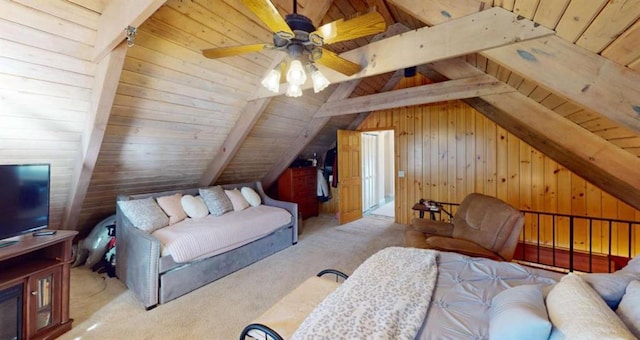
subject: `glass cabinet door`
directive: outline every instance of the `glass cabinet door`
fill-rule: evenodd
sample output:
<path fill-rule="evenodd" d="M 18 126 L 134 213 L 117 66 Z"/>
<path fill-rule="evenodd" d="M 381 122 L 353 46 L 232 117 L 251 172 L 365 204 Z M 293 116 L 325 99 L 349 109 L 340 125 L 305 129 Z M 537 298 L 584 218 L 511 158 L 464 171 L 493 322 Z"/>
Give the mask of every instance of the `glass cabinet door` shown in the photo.
<path fill-rule="evenodd" d="M 33 276 L 29 280 L 29 310 L 27 313 L 29 321 L 28 332 L 27 338 L 49 327 L 59 323 L 60 315 L 60 293 L 61 267 L 49 270 Z"/>
<path fill-rule="evenodd" d="M 52 304 L 53 296 L 52 291 L 54 283 L 53 278 L 53 274 L 49 274 L 49 275 L 42 277 L 37 280 L 36 305 L 36 329 L 39 330 L 48 326 L 52 323 L 52 317 L 53 313 Z"/>

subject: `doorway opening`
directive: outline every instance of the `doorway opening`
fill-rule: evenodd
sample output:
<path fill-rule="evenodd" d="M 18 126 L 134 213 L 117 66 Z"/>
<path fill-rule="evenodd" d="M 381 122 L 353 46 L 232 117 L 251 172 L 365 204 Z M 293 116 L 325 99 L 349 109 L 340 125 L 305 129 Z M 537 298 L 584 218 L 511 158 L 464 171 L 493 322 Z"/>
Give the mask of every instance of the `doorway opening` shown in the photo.
<path fill-rule="evenodd" d="M 362 202 L 363 214 L 370 215 L 377 215 L 395 218 L 395 208 L 394 195 L 395 197 L 394 176 L 395 161 L 394 152 L 394 130 L 383 130 L 381 131 L 369 131 L 361 133 L 362 147 Z"/>

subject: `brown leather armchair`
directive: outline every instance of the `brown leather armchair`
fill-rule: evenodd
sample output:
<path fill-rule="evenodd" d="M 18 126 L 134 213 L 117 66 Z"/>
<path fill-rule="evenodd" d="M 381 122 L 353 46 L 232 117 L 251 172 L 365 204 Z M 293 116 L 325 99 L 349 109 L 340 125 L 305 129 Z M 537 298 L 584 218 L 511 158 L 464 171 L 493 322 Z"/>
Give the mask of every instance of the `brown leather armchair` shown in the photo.
<path fill-rule="evenodd" d="M 405 246 L 454 252 L 479 257 L 484 257 L 496 260 L 511 261 L 513 257 L 524 222 L 524 217 L 521 212 L 500 199 L 473 192 L 463 200 L 450 223 L 417 218 L 405 230 L 404 236 Z"/>

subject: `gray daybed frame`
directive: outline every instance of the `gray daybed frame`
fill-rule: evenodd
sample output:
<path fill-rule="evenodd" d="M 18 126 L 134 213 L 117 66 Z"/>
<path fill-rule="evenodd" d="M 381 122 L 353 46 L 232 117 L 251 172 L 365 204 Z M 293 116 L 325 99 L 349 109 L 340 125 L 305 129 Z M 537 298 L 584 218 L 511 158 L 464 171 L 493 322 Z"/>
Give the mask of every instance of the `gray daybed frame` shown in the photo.
<path fill-rule="evenodd" d="M 227 275 L 292 245 L 298 242 L 298 213 L 297 204 L 272 199 L 265 194 L 259 181 L 255 182 L 221 185 L 225 189 L 251 187 L 261 196 L 262 204 L 283 208 L 291 213 L 292 219 L 290 223 L 264 237 L 247 244 L 218 255 L 186 263 L 175 263 L 170 255 L 160 257 L 161 243 L 151 235 L 134 227 L 116 205 L 116 234 L 117 238 L 116 265 L 116 275 L 137 297 L 147 310 L 178 297 Z M 177 193 L 188 195 L 198 195 L 198 188 L 183 190 L 177 190 L 146 194 L 128 195 L 119 195 L 117 200 L 130 200 L 165 196 Z"/>

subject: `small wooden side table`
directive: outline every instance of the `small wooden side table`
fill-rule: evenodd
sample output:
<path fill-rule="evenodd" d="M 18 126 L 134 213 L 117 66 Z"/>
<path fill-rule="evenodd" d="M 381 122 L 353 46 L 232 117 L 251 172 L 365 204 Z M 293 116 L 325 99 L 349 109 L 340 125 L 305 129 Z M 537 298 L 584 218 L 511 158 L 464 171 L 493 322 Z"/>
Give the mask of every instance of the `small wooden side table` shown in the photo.
<path fill-rule="evenodd" d="M 436 202 L 430 207 L 429 207 L 423 203 L 417 202 L 411 209 L 419 212 L 419 217 L 423 220 L 425 212 L 429 212 L 431 220 L 436 220 L 435 214 L 438 214 L 438 220 L 442 220 L 441 217 L 441 213 L 443 212 L 452 217 L 450 213 L 443 208 L 442 204 Z"/>

